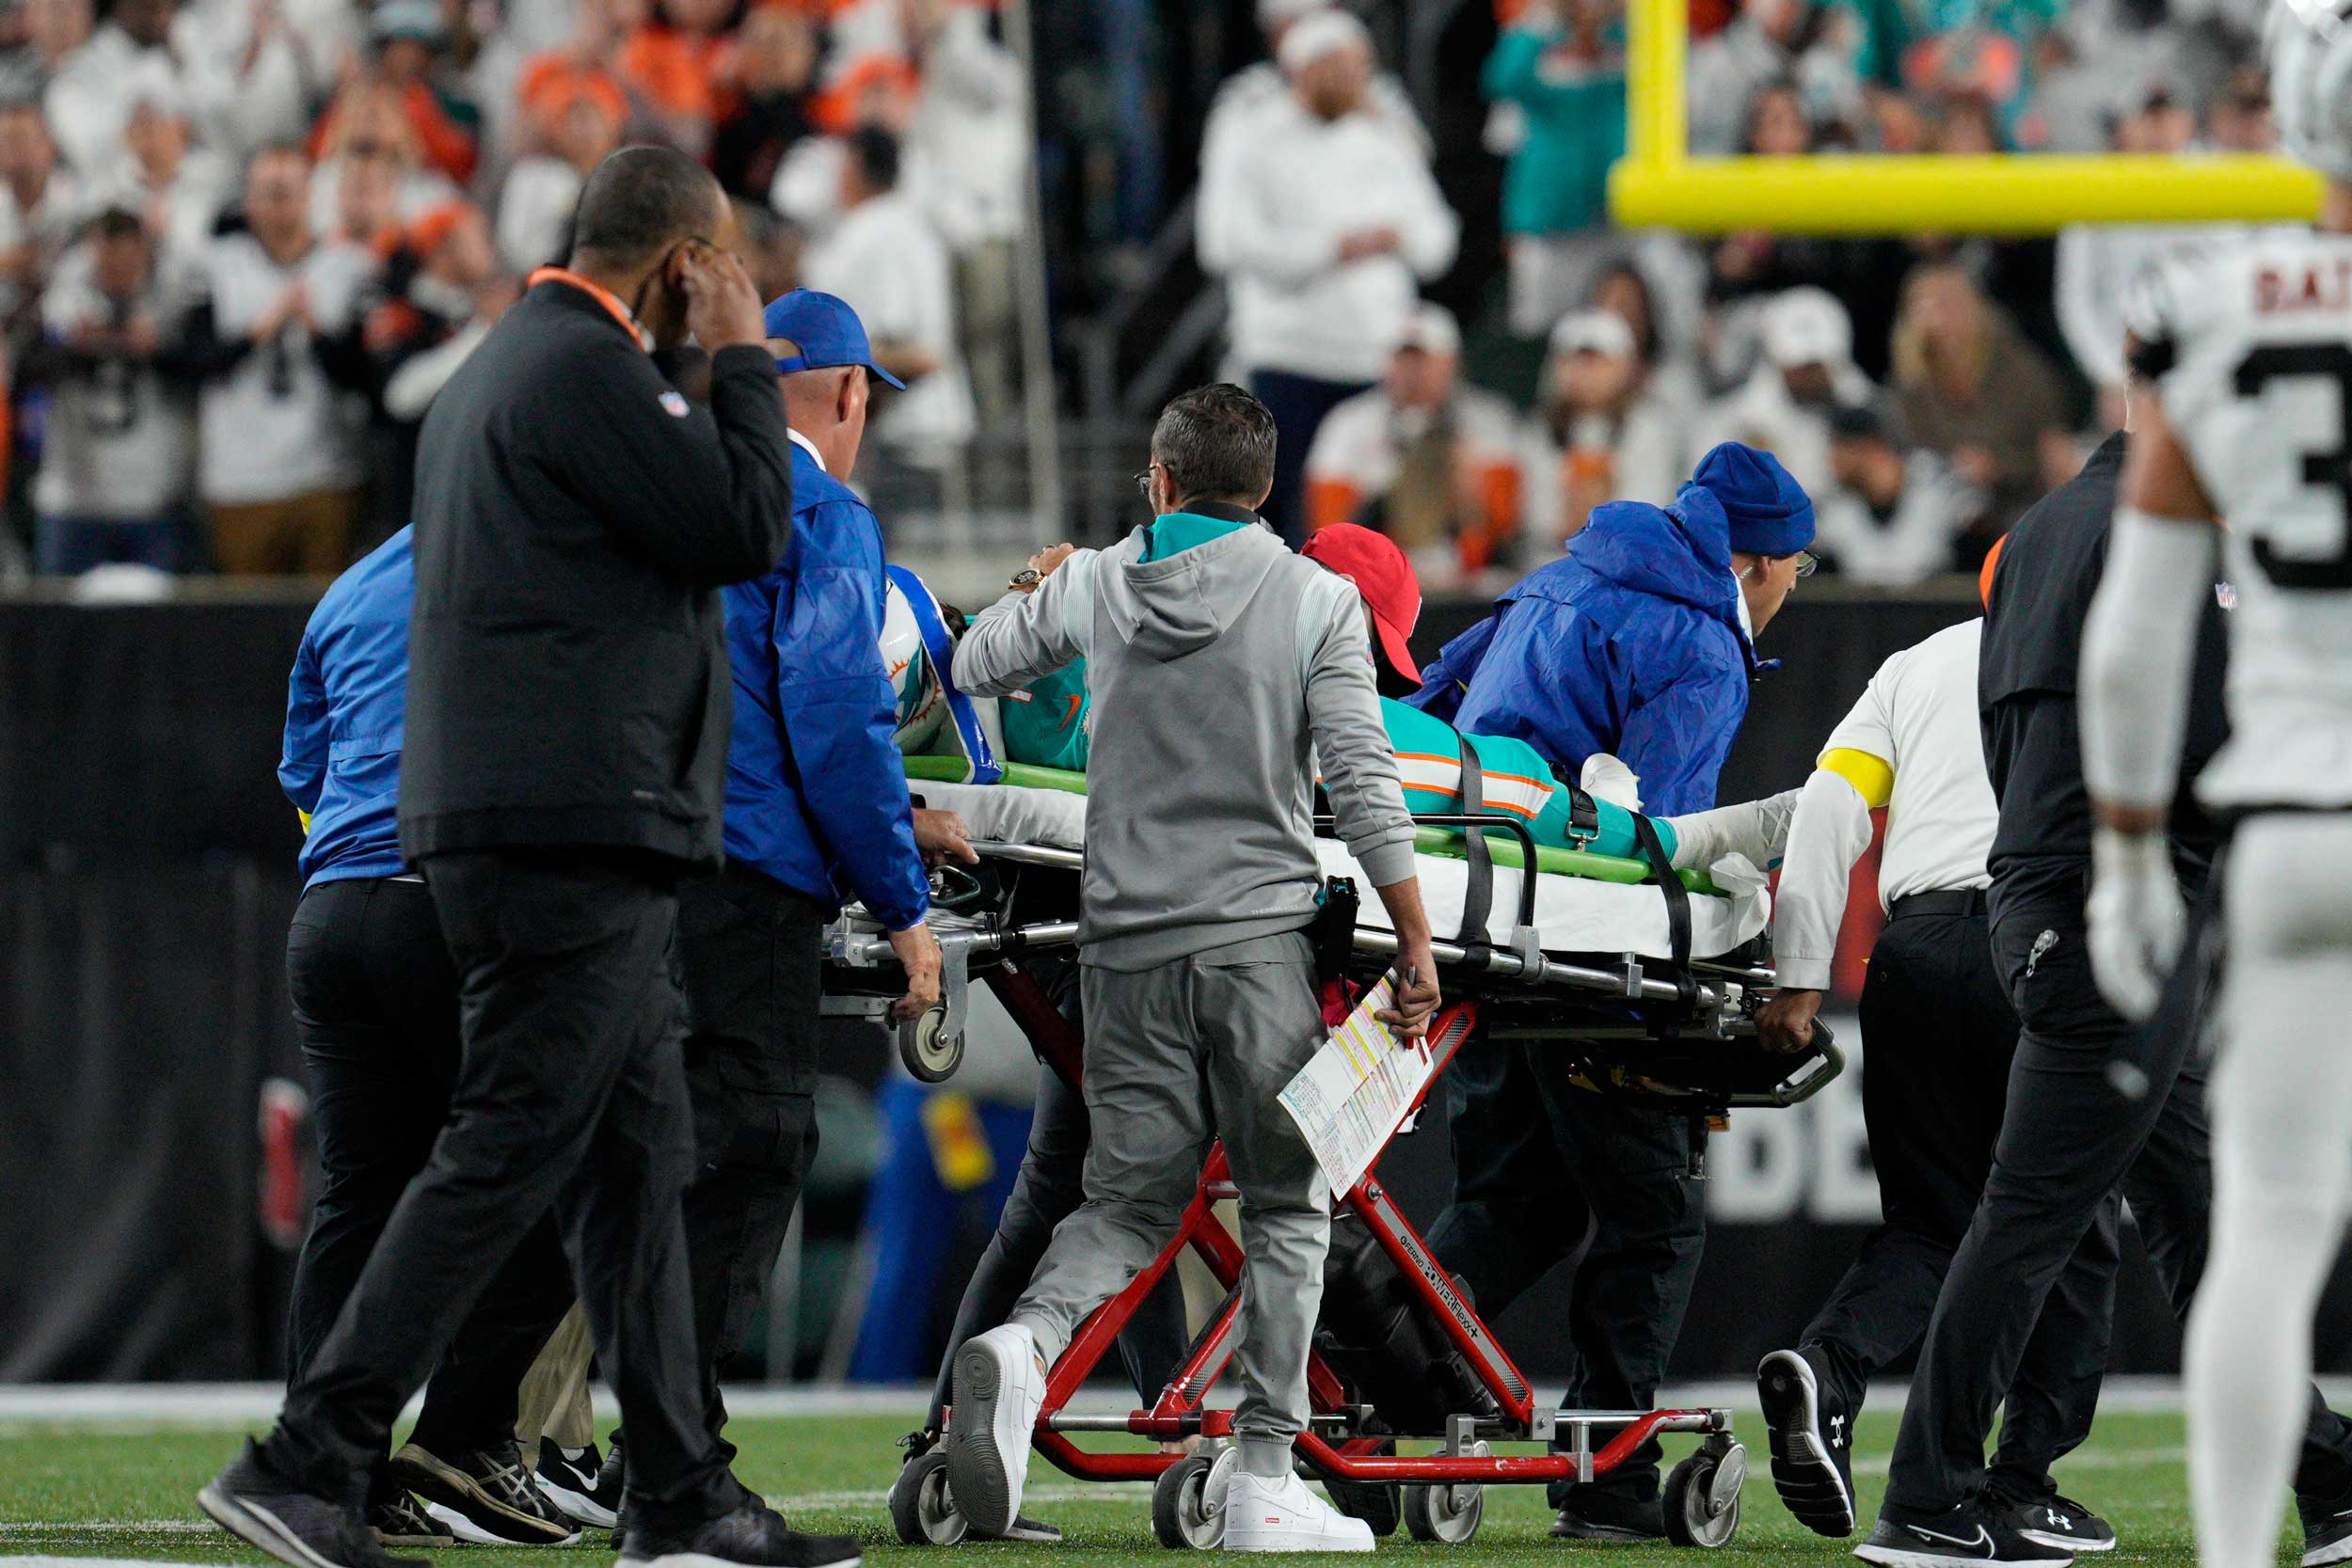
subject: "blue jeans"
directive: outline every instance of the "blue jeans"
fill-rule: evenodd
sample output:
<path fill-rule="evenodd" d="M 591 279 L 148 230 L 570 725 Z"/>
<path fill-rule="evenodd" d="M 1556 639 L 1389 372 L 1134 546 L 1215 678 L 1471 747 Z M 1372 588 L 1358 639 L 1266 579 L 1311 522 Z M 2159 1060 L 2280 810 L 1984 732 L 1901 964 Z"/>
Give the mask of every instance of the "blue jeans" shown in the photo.
<path fill-rule="evenodd" d="M 179 517 L 126 518 L 43 515 L 38 519 L 34 568 L 39 575 L 77 576 L 102 564 L 121 562 L 149 565 L 172 574 L 186 569 L 185 537 Z"/>

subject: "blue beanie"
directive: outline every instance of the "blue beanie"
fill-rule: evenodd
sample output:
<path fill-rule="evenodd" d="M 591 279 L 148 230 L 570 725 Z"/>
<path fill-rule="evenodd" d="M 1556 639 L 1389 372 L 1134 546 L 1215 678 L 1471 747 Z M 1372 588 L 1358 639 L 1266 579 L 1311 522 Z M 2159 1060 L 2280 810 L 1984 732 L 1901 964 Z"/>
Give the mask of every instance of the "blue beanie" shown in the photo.
<path fill-rule="evenodd" d="M 1710 492 L 1728 518 L 1730 548 L 1735 551 L 1774 557 L 1794 554 L 1809 546 L 1815 535 L 1815 508 L 1804 491 L 1772 454 L 1735 441 L 1718 444 L 1700 460 L 1692 482 Z"/>

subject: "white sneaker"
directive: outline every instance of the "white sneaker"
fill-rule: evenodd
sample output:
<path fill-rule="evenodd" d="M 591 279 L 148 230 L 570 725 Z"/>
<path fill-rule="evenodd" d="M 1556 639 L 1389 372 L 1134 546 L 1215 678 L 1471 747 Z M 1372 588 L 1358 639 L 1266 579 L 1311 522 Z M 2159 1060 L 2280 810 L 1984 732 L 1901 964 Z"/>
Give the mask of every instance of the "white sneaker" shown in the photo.
<path fill-rule="evenodd" d="M 1020 1514 L 1032 1430 L 1045 1393 L 1045 1378 L 1033 1335 L 1023 1325 L 1008 1324 L 970 1338 L 955 1354 L 950 1420 L 944 1439 L 949 1490 L 975 1532 L 1002 1537 L 1013 1528 Z"/>
<path fill-rule="evenodd" d="M 1238 1552 L 1370 1552 L 1375 1549 L 1375 1538 L 1368 1523 L 1340 1514 L 1295 1474 L 1275 1480 L 1236 1469 L 1224 1497 L 1223 1549 Z"/>

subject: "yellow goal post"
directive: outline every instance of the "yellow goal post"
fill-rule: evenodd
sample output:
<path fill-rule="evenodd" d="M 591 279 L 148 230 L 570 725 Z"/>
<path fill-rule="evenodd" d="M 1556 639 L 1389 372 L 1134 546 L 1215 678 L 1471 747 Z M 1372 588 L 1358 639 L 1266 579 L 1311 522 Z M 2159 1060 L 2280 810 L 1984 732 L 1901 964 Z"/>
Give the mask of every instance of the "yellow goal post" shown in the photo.
<path fill-rule="evenodd" d="M 1618 226 L 1716 233 L 1753 229 L 1798 234 L 1880 234 L 1935 231 L 2015 235 L 2046 234 L 2074 224 L 2308 221 L 2318 213 L 2323 183 L 2317 174 L 2276 154 L 1820 154 L 1797 157 L 1690 156 L 1686 105 L 1688 0 L 1629 0 L 1628 152 L 1611 171 L 1609 193 L 1611 215 Z"/>

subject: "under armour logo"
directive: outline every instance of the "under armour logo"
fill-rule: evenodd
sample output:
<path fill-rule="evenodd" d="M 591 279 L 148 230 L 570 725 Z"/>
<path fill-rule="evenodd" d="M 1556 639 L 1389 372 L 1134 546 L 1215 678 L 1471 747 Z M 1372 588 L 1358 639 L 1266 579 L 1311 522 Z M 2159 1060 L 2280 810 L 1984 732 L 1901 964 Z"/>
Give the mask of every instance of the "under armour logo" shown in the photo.
<path fill-rule="evenodd" d="M 1843 1430 L 1846 1419 L 1845 1415 L 1839 1414 L 1832 1417 L 1829 1424 L 1830 1428 L 1831 1443 L 1833 1447 L 1845 1447 L 1846 1440 Z"/>
<path fill-rule="evenodd" d="M 2061 1529 L 2072 1528 L 2072 1521 L 2068 1516 L 2052 1509 L 2046 1511 L 2049 1521 L 2054 1528 Z"/>

